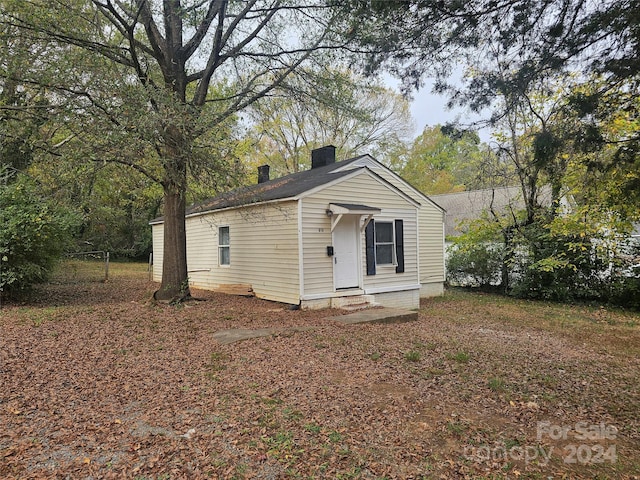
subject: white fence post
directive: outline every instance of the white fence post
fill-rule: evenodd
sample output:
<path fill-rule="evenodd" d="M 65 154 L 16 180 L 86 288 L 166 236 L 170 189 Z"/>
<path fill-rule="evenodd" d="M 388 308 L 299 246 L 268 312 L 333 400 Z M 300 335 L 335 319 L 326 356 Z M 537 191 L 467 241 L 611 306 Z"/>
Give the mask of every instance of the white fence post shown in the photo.
<path fill-rule="evenodd" d="M 108 281 L 109 275 L 109 252 L 106 252 L 105 259 L 105 282 Z"/>

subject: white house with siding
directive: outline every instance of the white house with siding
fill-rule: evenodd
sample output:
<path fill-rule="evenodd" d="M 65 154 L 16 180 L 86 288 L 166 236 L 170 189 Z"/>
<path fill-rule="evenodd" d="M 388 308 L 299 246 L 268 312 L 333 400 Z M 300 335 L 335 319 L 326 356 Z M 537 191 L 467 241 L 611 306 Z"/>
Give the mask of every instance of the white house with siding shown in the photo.
<path fill-rule="evenodd" d="M 217 290 L 229 285 L 247 284 L 258 297 L 308 308 L 320 308 L 361 303 L 373 303 L 384 306 L 419 308 L 419 297 L 441 295 L 445 278 L 444 255 L 444 210 L 368 154 L 335 163 L 335 147 L 328 146 L 312 151 L 312 169 L 270 180 L 267 166 L 260 167 L 258 184 L 233 191 L 187 208 L 186 223 L 188 272 L 190 285 L 196 288 Z M 163 218 L 152 221 L 154 258 L 153 277 L 156 282 L 162 280 Z"/>

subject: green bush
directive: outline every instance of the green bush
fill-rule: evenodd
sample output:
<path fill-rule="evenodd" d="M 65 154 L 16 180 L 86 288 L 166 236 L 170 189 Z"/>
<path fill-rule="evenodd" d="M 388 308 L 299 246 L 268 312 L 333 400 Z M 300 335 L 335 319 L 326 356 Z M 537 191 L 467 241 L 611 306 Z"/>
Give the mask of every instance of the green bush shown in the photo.
<path fill-rule="evenodd" d="M 543 226 L 532 224 L 516 240 L 517 253 L 510 265 L 510 287 L 509 294 L 517 297 L 565 302 L 603 302 L 634 309 L 638 309 L 640 286 L 639 280 L 640 271 L 635 271 L 633 266 L 639 257 L 636 245 L 630 245 L 624 249 L 622 243 L 616 244 L 606 240 L 606 230 L 590 236 L 584 235 L 554 234 Z"/>
<path fill-rule="evenodd" d="M 501 279 L 501 273 L 503 246 L 498 243 L 490 242 L 472 243 L 464 239 L 448 248 L 447 271 L 447 280 L 450 284 L 459 286 L 486 287 L 499 284 Z"/>
<path fill-rule="evenodd" d="M 548 217 L 541 216 L 530 222 L 521 224 L 516 228 L 483 218 L 469 224 L 466 233 L 455 239 L 455 243 L 448 249 L 447 270 L 447 280 L 452 285 L 474 287 L 500 286 L 504 292 L 515 297 L 566 302 L 604 302 L 632 309 L 640 309 L 640 242 L 631 239 L 623 224 L 608 226 L 572 222 L 571 216 L 550 221 Z"/>
<path fill-rule="evenodd" d="M 571 301 L 597 300 L 601 295 L 606 277 L 604 273 L 607 268 L 607 259 L 598 255 L 591 243 L 591 239 L 577 239 L 569 237 L 557 237 L 547 236 L 544 240 L 530 241 L 521 245 L 521 249 L 525 250 L 526 254 L 519 257 L 516 268 L 520 273 L 512 283 L 512 295 L 522 298 L 529 298 L 564 302 Z"/>
<path fill-rule="evenodd" d="M 53 202 L 40 196 L 37 187 L 24 176 L 19 176 L 11 182 L 0 186 L 0 294 L 5 297 L 13 296 L 28 291 L 34 284 L 46 281 L 56 261 L 71 242 L 71 234 L 78 222 L 78 217 L 67 210 L 56 206 Z"/>
<path fill-rule="evenodd" d="M 635 310 L 640 312 L 640 243 L 632 241 L 624 253 L 618 269 L 613 274 L 610 286 L 607 293 L 607 300 L 611 304 Z"/>

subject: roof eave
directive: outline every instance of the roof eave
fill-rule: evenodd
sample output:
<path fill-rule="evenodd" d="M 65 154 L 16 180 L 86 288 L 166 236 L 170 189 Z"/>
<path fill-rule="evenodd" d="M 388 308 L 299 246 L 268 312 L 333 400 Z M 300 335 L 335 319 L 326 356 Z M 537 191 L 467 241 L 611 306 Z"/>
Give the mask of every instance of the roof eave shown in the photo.
<path fill-rule="evenodd" d="M 279 199 L 275 199 L 262 201 L 252 203 L 226 207 L 209 209 L 198 212 L 191 213 L 185 215 L 185 218 L 192 218 L 205 215 L 219 212 L 252 207 L 269 204 L 290 201 L 295 201 L 299 200 L 299 196 L 295 196 L 293 197 L 287 197 Z M 149 225 L 156 225 L 164 223 L 164 217 L 160 217 L 160 219 L 153 220 L 149 222 Z"/>

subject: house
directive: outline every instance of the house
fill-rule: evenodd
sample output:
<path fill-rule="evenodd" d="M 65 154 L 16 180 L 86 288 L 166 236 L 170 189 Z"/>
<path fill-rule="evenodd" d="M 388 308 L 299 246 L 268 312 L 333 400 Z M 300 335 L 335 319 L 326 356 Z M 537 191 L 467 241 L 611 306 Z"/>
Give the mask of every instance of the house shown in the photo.
<path fill-rule="evenodd" d="M 197 288 L 215 290 L 234 284 L 249 284 L 257 297 L 307 308 L 321 308 L 367 302 L 385 306 L 418 308 L 420 296 L 435 296 L 443 293 L 444 271 L 444 210 L 368 154 L 336 163 L 334 146 L 326 146 L 312 151 L 312 169 L 269 180 L 269 166 L 259 167 L 258 184 L 234 190 L 188 208 L 186 214 L 187 260 L 190 285 Z M 153 277 L 156 282 L 162 279 L 163 219 L 152 220 L 154 258 Z"/>
<path fill-rule="evenodd" d="M 454 237 L 458 237 L 467 230 L 467 224 L 471 221 L 480 219 L 484 213 L 494 212 L 498 217 L 513 216 L 526 208 L 521 186 L 510 186 L 458 192 L 446 194 L 432 195 L 429 198 L 446 210 L 445 229 L 445 235 L 448 245 Z M 543 205 L 551 205 L 551 188 L 545 185 L 538 193 L 538 202 Z"/>

